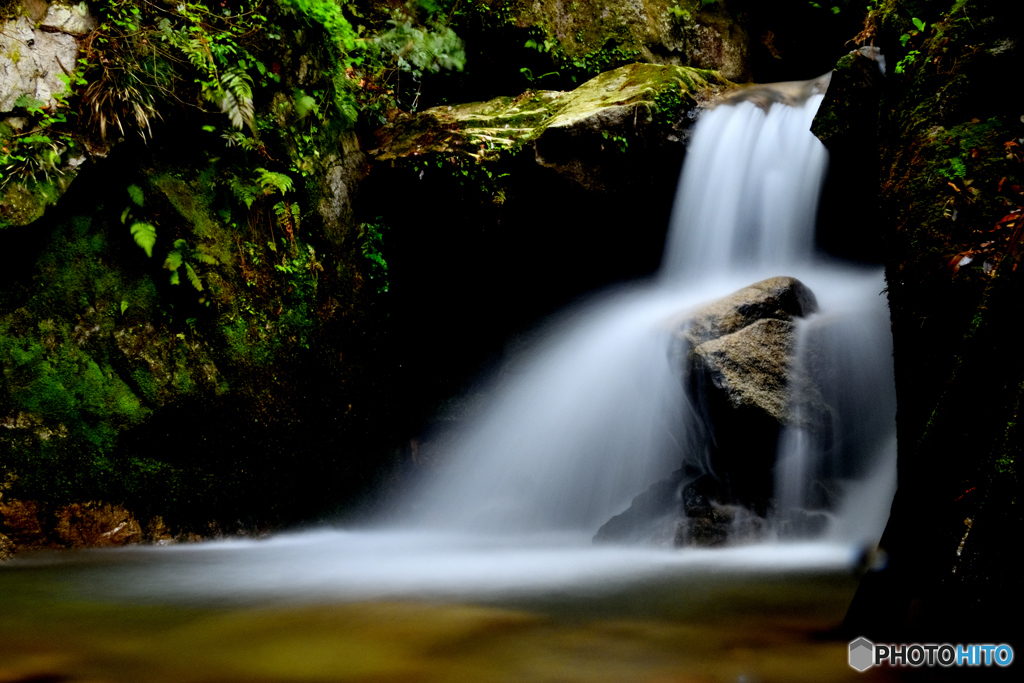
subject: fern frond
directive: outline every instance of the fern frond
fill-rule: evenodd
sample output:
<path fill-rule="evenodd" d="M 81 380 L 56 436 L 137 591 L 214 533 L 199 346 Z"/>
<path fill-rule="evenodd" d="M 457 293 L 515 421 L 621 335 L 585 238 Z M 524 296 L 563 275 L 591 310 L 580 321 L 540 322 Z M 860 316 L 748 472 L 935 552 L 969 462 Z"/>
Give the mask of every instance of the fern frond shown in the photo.
<path fill-rule="evenodd" d="M 240 69 L 231 69 L 220 74 L 219 81 L 222 92 L 219 104 L 223 112 L 227 114 L 235 128 L 240 129 L 247 125 L 254 135 L 257 135 L 255 123 L 252 90 L 252 79 L 246 72 Z"/>
<path fill-rule="evenodd" d="M 257 188 L 249 183 L 242 180 L 236 176 L 232 180 L 230 186 L 236 198 L 244 203 L 249 210 L 252 206 L 257 197 Z"/>
<path fill-rule="evenodd" d="M 279 223 L 283 229 L 290 233 L 297 230 L 299 213 L 297 205 L 293 205 L 285 201 L 280 201 L 275 204 L 273 208 Z"/>
<path fill-rule="evenodd" d="M 144 195 L 142 190 L 138 185 L 132 184 L 127 187 L 127 191 L 131 199 L 137 206 L 142 207 L 144 204 Z"/>
<path fill-rule="evenodd" d="M 160 30 L 164 40 L 180 50 L 185 56 L 189 63 L 204 73 L 210 73 L 214 70 L 213 56 L 205 44 L 198 39 L 187 39 L 185 32 L 176 31 L 168 19 L 164 18 L 157 24 Z"/>
<path fill-rule="evenodd" d="M 200 278 L 190 264 L 185 263 L 186 274 L 189 281 L 197 291 L 203 291 L 203 287 Z"/>
<path fill-rule="evenodd" d="M 183 262 L 183 256 L 181 252 L 177 250 L 171 250 L 168 254 L 163 265 L 163 268 L 176 272 Z"/>
<path fill-rule="evenodd" d="M 201 251 L 195 251 L 192 256 L 195 260 L 208 265 L 217 265 L 220 263 L 217 258 L 209 254 L 205 253 Z"/>
<path fill-rule="evenodd" d="M 141 222 L 135 222 L 130 227 L 130 232 L 137 245 L 145 251 L 147 257 L 152 257 L 152 249 L 155 244 L 157 235 L 155 226 L 149 223 Z"/>
<path fill-rule="evenodd" d="M 257 168 L 256 170 L 259 175 L 258 182 L 262 187 L 265 194 L 269 195 L 274 194 L 274 190 L 283 194 L 290 192 L 293 188 L 293 181 L 288 175 L 267 170 L 263 168 Z"/>
<path fill-rule="evenodd" d="M 171 274 L 169 280 L 171 285 L 180 285 L 180 278 L 177 270 L 173 270 Z"/>

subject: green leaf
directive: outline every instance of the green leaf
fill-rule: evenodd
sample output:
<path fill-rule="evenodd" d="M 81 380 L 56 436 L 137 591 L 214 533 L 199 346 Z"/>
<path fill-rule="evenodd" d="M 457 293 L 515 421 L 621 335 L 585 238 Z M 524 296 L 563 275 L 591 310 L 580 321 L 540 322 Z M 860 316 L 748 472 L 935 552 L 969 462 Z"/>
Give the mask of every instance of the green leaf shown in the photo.
<path fill-rule="evenodd" d="M 317 109 L 316 99 L 306 94 L 301 90 L 296 90 L 295 94 L 294 103 L 296 113 L 300 119 L 305 118 L 311 112 L 316 113 Z"/>
<path fill-rule="evenodd" d="M 129 306 L 129 304 L 126 300 L 122 300 L 120 303 L 120 311 L 122 315 L 123 315 Z"/>
<path fill-rule="evenodd" d="M 145 251 L 147 257 L 152 257 L 152 249 L 155 244 L 157 235 L 155 226 L 149 223 L 141 222 L 135 222 L 130 227 L 130 232 L 137 245 Z"/>
<path fill-rule="evenodd" d="M 163 265 L 164 268 L 176 272 L 178 268 L 182 265 L 183 259 L 182 254 L 176 250 L 171 250 L 168 254 Z"/>
<path fill-rule="evenodd" d="M 171 285 L 180 285 L 180 278 L 177 270 L 173 270 L 171 274 L 169 280 Z"/>
<path fill-rule="evenodd" d="M 22 94 L 13 103 L 15 107 L 23 107 L 31 113 L 40 113 L 45 103 L 44 101 L 38 100 L 27 94 Z"/>
<path fill-rule="evenodd" d="M 926 26 L 925 22 L 915 17 L 911 19 L 918 30 L 923 32 L 925 30 Z"/>
<path fill-rule="evenodd" d="M 127 186 L 127 191 L 131 199 L 137 206 L 142 207 L 144 204 L 144 195 L 141 187 L 135 184 L 131 184 Z"/>
<path fill-rule="evenodd" d="M 197 251 L 192 254 L 192 258 L 197 261 L 210 265 L 215 265 L 219 264 L 219 260 L 214 256 L 209 254 L 202 251 Z"/>
<path fill-rule="evenodd" d="M 197 291 L 203 291 L 203 287 L 199 277 L 190 264 L 186 263 L 185 266 L 186 274 L 189 281 Z"/>

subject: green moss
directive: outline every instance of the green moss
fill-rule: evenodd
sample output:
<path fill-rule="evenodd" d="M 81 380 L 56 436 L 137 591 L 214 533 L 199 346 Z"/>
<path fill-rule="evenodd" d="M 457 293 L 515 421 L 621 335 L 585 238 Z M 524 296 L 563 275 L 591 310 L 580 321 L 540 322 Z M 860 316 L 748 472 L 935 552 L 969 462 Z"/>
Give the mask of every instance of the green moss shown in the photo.
<path fill-rule="evenodd" d="M 47 207 L 56 202 L 60 195 L 59 186 L 49 181 L 39 182 L 33 180 L 25 182 L 12 181 L 0 187 L 0 229 L 13 226 L 28 225 L 42 216 Z"/>
<path fill-rule="evenodd" d="M 103 358 L 95 358 L 75 343 L 74 332 L 67 325 L 53 326 L 39 330 L 46 336 L 42 339 L 30 331 L 18 331 L 9 323 L 0 323 L 0 363 L 3 367 L 6 402 L 19 412 L 31 415 L 41 423 L 34 433 L 38 439 L 66 438 L 85 441 L 102 453 L 111 451 L 118 429 L 137 424 L 149 416 L 150 412 Z"/>
<path fill-rule="evenodd" d="M 466 149 L 474 149 L 473 160 L 484 160 L 503 150 L 515 152 L 553 128 L 570 128 L 591 119 L 600 112 L 633 107 L 637 115 L 651 113 L 657 123 L 675 123 L 702 100 L 709 98 L 717 91 L 735 86 L 714 71 L 648 64 L 632 64 L 599 75 L 570 92 L 528 91 L 516 98 L 500 97 L 489 101 L 434 108 L 415 116 L 403 118 L 382 131 L 383 142 L 377 156 L 378 160 L 413 159 L 432 153 L 466 157 Z"/>
<path fill-rule="evenodd" d="M 210 193 L 214 185 L 209 173 L 190 183 L 165 171 L 149 178 L 151 184 L 162 192 L 180 216 L 188 222 L 197 236 L 203 240 L 213 238 L 219 230 L 210 210 Z"/>

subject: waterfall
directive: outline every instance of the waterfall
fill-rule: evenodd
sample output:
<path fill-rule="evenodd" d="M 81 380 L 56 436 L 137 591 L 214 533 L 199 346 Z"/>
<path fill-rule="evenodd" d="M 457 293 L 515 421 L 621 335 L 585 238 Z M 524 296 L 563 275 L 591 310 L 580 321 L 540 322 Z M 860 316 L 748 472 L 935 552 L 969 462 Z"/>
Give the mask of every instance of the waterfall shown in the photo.
<path fill-rule="evenodd" d="M 409 499 L 401 524 L 432 528 L 515 533 L 553 531 L 591 533 L 608 518 L 624 510 L 639 492 L 678 469 L 685 459 L 698 460 L 707 447 L 694 410 L 667 352 L 673 326 L 688 310 L 764 278 L 779 275 L 797 276 L 816 293 L 821 311 L 801 323 L 795 376 L 814 377 L 816 390 L 831 408 L 826 434 L 807 429 L 798 418 L 809 399 L 793 390 L 795 421 L 781 435 L 778 456 L 776 493 L 784 515 L 815 508 L 814 483 L 825 477 L 843 490 L 829 491 L 832 505 L 820 513 L 832 519 L 832 531 L 850 539 L 877 539 L 885 518 L 867 513 L 866 506 L 886 507 L 886 500 L 857 499 L 855 482 L 894 468 L 894 405 L 890 341 L 881 272 L 840 265 L 815 254 L 814 237 L 818 199 L 827 165 L 827 151 L 808 130 L 823 95 L 809 91 L 797 103 L 737 98 L 706 112 L 696 125 L 680 182 L 661 271 L 654 280 L 602 296 L 552 322 L 531 350 L 516 358 L 453 430 L 433 436 L 425 476 Z M 879 475 L 872 490 L 891 497 L 894 477 Z"/>
<path fill-rule="evenodd" d="M 661 276 L 670 280 L 703 277 L 710 273 L 741 273 L 768 268 L 778 269 L 809 262 L 813 254 L 815 217 L 828 157 L 825 148 L 808 130 L 823 96 L 814 94 L 800 107 L 776 103 L 766 108 L 745 99 L 733 105 L 722 105 L 705 114 L 698 123 L 680 180 Z"/>
<path fill-rule="evenodd" d="M 422 476 L 387 518 L 358 529 L 327 528 L 254 541 L 224 541 L 164 548 L 142 547 L 111 552 L 123 560 L 110 567 L 85 565 L 79 580 L 89 595 L 111 595 L 132 600 L 238 601 L 299 600 L 482 600 L 508 604 L 539 599 L 591 606 L 601 594 L 617 606 L 638 596 L 643 604 L 703 603 L 709 577 L 728 581 L 747 572 L 845 572 L 882 532 L 895 484 L 894 404 L 890 338 L 881 271 L 834 263 L 814 253 L 814 218 L 826 152 L 807 130 L 820 98 L 804 83 L 786 90 L 748 89 L 759 96 L 722 104 L 699 119 L 680 184 L 662 271 L 651 280 L 597 296 L 550 323 L 528 350 L 512 360 L 448 431 L 431 435 L 419 452 L 416 468 Z M 648 545 L 593 545 L 594 532 L 651 485 L 676 487 L 711 463 L 708 436 L 698 406 L 692 405 L 672 340 L 694 308 L 776 274 L 797 277 L 815 293 L 819 310 L 798 324 L 790 385 L 792 420 L 780 433 L 774 469 L 776 510 L 770 514 L 769 536 L 787 541 L 670 552 Z M 808 521 L 820 532 L 811 543 L 785 531 Z"/>

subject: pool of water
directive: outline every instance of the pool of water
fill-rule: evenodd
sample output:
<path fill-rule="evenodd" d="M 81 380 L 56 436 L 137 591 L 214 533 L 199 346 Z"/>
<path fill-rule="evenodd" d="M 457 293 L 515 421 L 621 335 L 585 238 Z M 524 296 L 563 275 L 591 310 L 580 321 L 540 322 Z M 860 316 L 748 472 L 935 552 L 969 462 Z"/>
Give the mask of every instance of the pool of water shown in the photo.
<path fill-rule="evenodd" d="M 898 672 L 876 669 L 860 675 L 846 664 L 847 641 L 833 635 L 856 588 L 856 548 L 833 545 L 776 545 L 718 550 L 670 550 L 590 547 L 582 539 L 556 536 L 511 539 L 413 533 L 320 531 L 253 541 L 228 541 L 182 546 L 29 554 L 0 567 L 0 681 L 784 681 L 895 680 Z"/>

